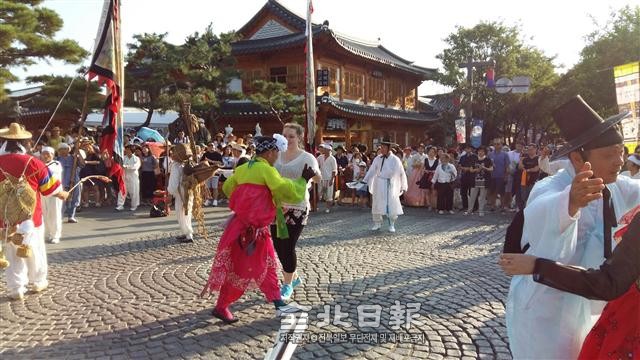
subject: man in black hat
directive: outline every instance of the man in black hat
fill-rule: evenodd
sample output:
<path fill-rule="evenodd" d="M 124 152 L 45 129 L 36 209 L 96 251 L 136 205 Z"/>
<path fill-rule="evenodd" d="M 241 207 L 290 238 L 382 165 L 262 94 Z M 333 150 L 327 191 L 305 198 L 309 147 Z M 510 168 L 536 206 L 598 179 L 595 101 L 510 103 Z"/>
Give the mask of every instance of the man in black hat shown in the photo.
<path fill-rule="evenodd" d="M 368 183 L 369 192 L 372 194 L 372 213 L 374 224 L 372 230 L 376 231 L 381 228 L 383 220 L 383 216 L 387 216 L 389 223 L 389 231 L 395 234 L 395 222 L 398 216 L 403 214 L 402 206 L 400 201 L 400 197 L 408 188 L 407 178 L 400 158 L 392 154 L 390 150 L 394 144 L 386 139 L 381 142 L 380 154 L 373 161 L 369 170 L 362 181 Z"/>
<path fill-rule="evenodd" d="M 530 194 L 524 213 L 525 218 L 521 245 L 530 245 L 527 254 L 585 268 L 595 268 L 611 255 L 611 240 L 613 231 L 617 226 L 618 218 L 640 203 L 640 181 L 617 175 L 623 164 L 623 138 L 616 125 L 629 114 L 620 114 L 604 120 L 581 99 L 577 96 L 554 111 L 553 117 L 567 143 L 551 160 L 567 156 L 571 165 L 535 184 Z M 514 358 L 566 359 L 576 358 L 586 334 L 592 326 L 604 307 L 604 302 L 590 300 L 541 285 L 530 276 L 515 276 L 512 281 L 506 308 L 506 318 L 510 346 Z"/>

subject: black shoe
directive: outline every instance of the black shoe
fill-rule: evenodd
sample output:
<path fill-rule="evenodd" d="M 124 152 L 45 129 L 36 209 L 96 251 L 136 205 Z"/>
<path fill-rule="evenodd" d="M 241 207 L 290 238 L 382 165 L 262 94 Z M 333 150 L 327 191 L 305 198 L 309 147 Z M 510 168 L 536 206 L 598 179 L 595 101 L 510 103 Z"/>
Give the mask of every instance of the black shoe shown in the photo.
<path fill-rule="evenodd" d="M 175 239 L 179 241 L 182 241 L 186 239 L 186 236 L 184 235 L 178 235 L 180 236 L 176 236 Z"/>
<path fill-rule="evenodd" d="M 177 240 L 181 243 L 192 243 L 194 242 L 193 238 L 190 238 L 184 237 L 180 239 Z"/>

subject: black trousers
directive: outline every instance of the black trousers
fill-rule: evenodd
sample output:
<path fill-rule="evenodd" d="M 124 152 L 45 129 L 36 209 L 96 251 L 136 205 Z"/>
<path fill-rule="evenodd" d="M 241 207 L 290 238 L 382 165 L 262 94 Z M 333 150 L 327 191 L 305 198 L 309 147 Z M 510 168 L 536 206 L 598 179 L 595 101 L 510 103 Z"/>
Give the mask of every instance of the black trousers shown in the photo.
<path fill-rule="evenodd" d="M 292 225 L 287 223 L 287 227 L 289 235 L 289 239 L 282 239 L 277 237 L 277 232 L 276 225 L 271 225 L 271 231 L 274 247 L 284 271 L 288 273 L 293 273 L 297 268 L 297 257 L 295 247 L 305 225 L 299 224 Z"/>
<path fill-rule="evenodd" d="M 449 211 L 453 209 L 453 188 L 451 183 L 436 183 L 436 188 L 438 192 L 437 195 L 437 209 L 440 210 Z"/>

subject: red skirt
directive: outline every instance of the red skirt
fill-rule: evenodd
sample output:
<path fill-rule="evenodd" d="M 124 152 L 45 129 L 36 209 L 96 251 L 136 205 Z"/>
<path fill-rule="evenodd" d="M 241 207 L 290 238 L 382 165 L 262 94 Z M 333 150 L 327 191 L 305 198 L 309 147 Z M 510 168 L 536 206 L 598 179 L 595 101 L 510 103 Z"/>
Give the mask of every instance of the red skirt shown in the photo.
<path fill-rule="evenodd" d="M 628 291 L 622 296 L 608 303 L 599 319 L 587 336 L 584 342 L 578 360 L 611 359 L 640 359 L 640 291 L 635 282 Z"/>
<path fill-rule="evenodd" d="M 230 198 L 230 208 L 235 214 L 227 225 L 218 245 L 217 251 L 213 261 L 208 281 L 201 295 L 211 292 L 220 291 L 223 287 L 228 286 L 243 293 L 246 289 L 261 288 L 269 272 L 277 270 L 278 264 L 269 230 L 269 226 L 277 214 L 270 191 L 266 185 L 242 184 L 235 189 Z M 265 294 L 273 298 L 279 298 L 279 292 L 275 294 Z"/>

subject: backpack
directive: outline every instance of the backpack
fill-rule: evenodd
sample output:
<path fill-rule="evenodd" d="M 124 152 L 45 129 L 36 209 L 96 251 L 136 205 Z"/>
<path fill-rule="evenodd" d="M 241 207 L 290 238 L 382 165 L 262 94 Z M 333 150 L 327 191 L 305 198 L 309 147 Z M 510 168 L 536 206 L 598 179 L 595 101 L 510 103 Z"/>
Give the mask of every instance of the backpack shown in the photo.
<path fill-rule="evenodd" d="M 37 198 L 37 193 L 30 185 L 25 176 L 15 177 L 0 169 L 4 176 L 4 180 L 0 181 L 0 217 L 6 225 L 14 226 L 24 221 L 31 219 L 35 211 Z"/>
<path fill-rule="evenodd" d="M 524 210 L 519 210 L 515 215 L 511 222 L 506 231 L 504 245 L 503 249 L 503 253 L 525 253 L 531 245 L 525 243 L 525 247 L 521 247 L 521 241 L 523 232 L 524 220 Z"/>

